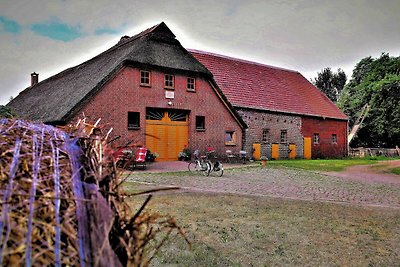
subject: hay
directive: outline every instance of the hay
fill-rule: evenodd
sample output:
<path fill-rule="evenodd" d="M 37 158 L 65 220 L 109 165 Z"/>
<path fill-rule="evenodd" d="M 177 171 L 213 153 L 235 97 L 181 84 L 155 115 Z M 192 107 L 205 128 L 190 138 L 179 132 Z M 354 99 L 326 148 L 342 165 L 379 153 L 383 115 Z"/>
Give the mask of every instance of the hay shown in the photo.
<path fill-rule="evenodd" d="M 106 142 L 107 136 L 102 137 L 99 128 L 87 124 L 82 120 L 72 127 L 65 128 L 64 131 L 47 125 L 31 123 L 22 120 L 0 119 L 0 204 L 1 208 L 0 227 L 0 266 L 26 265 L 31 266 L 147 266 L 150 261 L 171 232 L 175 229 L 184 236 L 173 218 L 165 218 L 155 214 L 147 214 L 142 211 L 146 203 L 134 214 L 124 200 L 125 196 L 120 186 L 122 182 L 117 172 Z M 163 232 L 163 239 L 155 238 Z"/>

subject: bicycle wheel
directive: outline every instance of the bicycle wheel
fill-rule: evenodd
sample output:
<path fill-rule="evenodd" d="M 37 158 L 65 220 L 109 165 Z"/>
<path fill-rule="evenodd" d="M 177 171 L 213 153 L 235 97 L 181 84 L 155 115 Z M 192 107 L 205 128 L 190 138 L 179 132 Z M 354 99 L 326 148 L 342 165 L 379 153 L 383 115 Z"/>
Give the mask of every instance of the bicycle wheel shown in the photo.
<path fill-rule="evenodd" d="M 209 176 L 211 170 L 211 166 L 209 162 L 204 162 L 200 164 L 202 165 L 202 166 L 201 170 L 204 176 Z"/>
<path fill-rule="evenodd" d="M 216 162 L 216 164 L 214 166 L 213 170 L 216 174 L 217 176 L 221 177 L 223 174 L 223 166 L 221 162 Z"/>
<path fill-rule="evenodd" d="M 193 161 L 189 163 L 188 166 L 188 170 L 191 172 L 195 172 L 200 170 L 198 165 L 196 161 Z"/>

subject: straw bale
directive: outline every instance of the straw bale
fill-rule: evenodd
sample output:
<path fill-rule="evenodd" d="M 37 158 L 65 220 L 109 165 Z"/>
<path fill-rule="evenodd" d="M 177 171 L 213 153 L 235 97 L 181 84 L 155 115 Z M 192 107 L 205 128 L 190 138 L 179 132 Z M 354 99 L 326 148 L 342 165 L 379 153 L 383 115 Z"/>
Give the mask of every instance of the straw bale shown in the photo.
<path fill-rule="evenodd" d="M 164 233 L 166 238 L 174 228 L 184 235 L 173 219 L 143 212 L 144 204 L 141 209 L 134 214 L 124 200 L 125 196 L 120 185 L 121 181 L 108 151 L 106 140 L 101 134 L 101 129 L 82 120 L 77 123 L 62 130 L 43 124 L 10 119 L 0 119 L 0 242 L 0 266 L 30 265 L 35 266 L 146 266 L 165 240 L 155 241 L 157 234 Z"/>

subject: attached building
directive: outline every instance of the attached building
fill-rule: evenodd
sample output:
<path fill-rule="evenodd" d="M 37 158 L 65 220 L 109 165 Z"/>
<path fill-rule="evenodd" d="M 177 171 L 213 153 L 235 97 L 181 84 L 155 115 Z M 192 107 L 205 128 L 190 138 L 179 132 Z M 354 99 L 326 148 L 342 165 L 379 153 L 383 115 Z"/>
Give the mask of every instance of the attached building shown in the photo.
<path fill-rule="evenodd" d="M 159 154 L 158 160 L 176 160 L 180 151 L 185 148 L 205 150 L 209 145 L 222 155 L 229 149 L 234 153 L 245 150 L 257 158 L 261 155 L 278 158 L 339 157 L 347 154 L 347 117 L 324 95 L 297 72 L 199 51 L 189 51 L 183 48 L 175 36 L 165 24 L 161 23 L 132 37 L 124 36 L 119 43 L 97 56 L 77 66 L 68 69 L 41 82 L 37 82 L 37 74 L 32 74 L 32 86 L 22 92 L 7 105 L 27 119 L 62 125 L 76 121 L 83 114 L 92 121 L 102 118 L 102 125 L 113 127 L 115 136 L 120 136 L 119 145 L 131 141 L 142 144 Z"/>
<path fill-rule="evenodd" d="M 330 100 L 298 72 L 234 58 L 214 54 L 200 51 L 192 50 L 191 53 L 205 66 L 212 72 L 215 80 L 231 103 L 239 113 L 248 126 L 243 137 L 243 146 L 246 151 L 253 151 L 257 159 L 261 154 L 271 158 L 312 158 L 343 157 L 347 155 L 348 118 Z"/>

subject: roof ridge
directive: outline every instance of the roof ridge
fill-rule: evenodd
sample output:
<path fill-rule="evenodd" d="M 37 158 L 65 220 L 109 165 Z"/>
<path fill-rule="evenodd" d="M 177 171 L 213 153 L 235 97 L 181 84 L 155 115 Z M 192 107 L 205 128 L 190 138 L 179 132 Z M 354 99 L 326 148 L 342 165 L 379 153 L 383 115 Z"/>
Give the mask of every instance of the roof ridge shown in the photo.
<path fill-rule="evenodd" d="M 186 49 L 190 52 L 192 52 L 202 54 L 209 55 L 213 56 L 227 59 L 239 62 L 244 63 L 266 67 L 278 70 L 286 71 L 290 72 L 299 73 L 298 71 L 280 67 L 270 65 L 253 61 L 237 58 L 233 57 L 205 51 L 193 49 Z"/>

